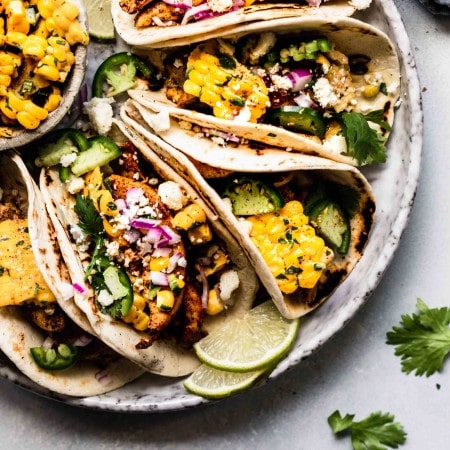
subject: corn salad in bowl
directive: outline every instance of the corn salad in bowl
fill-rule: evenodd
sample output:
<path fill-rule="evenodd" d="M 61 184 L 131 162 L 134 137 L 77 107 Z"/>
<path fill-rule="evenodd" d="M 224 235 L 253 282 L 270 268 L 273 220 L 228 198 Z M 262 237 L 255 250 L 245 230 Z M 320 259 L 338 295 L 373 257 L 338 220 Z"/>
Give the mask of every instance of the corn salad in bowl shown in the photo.
<path fill-rule="evenodd" d="M 3 0 L 0 4 L 0 150 L 20 147 L 38 138 L 56 126 L 69 111 L 79 91 L 83 81 L 86 67 L 87 46 L 89 39 L 86 27 L 86 14 L 82 0 Z"/>

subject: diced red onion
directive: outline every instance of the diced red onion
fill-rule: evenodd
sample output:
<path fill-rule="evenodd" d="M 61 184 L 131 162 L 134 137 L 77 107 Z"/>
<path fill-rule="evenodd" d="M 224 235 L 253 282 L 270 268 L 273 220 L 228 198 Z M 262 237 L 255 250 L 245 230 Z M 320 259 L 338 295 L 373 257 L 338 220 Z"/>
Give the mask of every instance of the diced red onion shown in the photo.
<path fill-rule="evenodd" d="M 82 285 L 78 283 L 73 283 L 73 288 L 79 293 L 84 293 L 86 290 L 85 286 Z"/>
<path fill-rule="evenodd" d="M 181 22 L 181 25 L 185 25 L 192 19 L 196 17 L 199 13 L 207 11 L 210 11 L 210 8 L 207 2 L 206 2 L 202 4 L 201 5 L 190 8 L 186 13 L 183 18 Z"/>
<path fill-rule="evenodd" d="M 182 256 L 181 252 L 177 252 L 169 258 L 169 264 L 167 268 L 167 272 L 170 273 L 177 267 L 178 263 L 178 262 Z"/>
<path fill-rule="evenodd" d="M 202 131 L 208 136 L 215 136 L 223 138 L 226 141 L 236 143 L 236 144 L 240 143 L 240 138 L 233 134 L 224 132 L 223 131 L 204 128 Z"/>
<path fill-rule="evenodd" d="M 309 6 L 317 7 L 321 5 L 322 0 L 306 0 L 306 2 L 307 2 Z"/>
<path fill-rule="evenodd" d="M 179 243 L 181 240 L 181 236 L 178 234 L 168 226 L 162 224 L 161 228 L 164 235 L 169 241 L 170 246 L 171 245 Z"/>
<path fill-rule="evenodd" d="M 156 258 L 157 257 L 169 257 L 170 253 L 172 252 L 172 248 L 168 247 L 160 247 L 162 248 L 157 248 L 153 250 L 152 256 Z"/>
<path fill-rule="evenodd" d="M 133 219 L 131 223 L 130 224 L 132 227 L 147 230 L 149 230 L 153 229 L 159 225 L 160 225 L 161 221 L 161 220 L 146 218 L 136 218 L 138 219 Z"/>
<path fill-rule="evenodd" d="M 141 197 L 144 196 L 144 191 L 140 188 L 131 188 L 127 191 L 126 196 L 126 203 L 129 205 L 138 203 Z"/>
<path fill-rule="evenodd" d="M 292 91 L 294 92 L 298 92 L 304 89 L 306 85 L 310 82 L 312 78 L 312 74 L 310 70 L 306 69 L 295 69 L 285 75 L 293 84 Z"/>
<path fill-rule="evenodd" d="M 108 385 L 112 380 L 111 376 L 110 375 L 107 371 L 106 369 L 104 370 L 99 371 L 95 374 L 95 378 L 100 384 L 104 385 Z"/>
<path fill-rule="evenodd" d="M 127 209 L 126 201 L 123 199 L 117 199 L 116 198 L 115 203 L 119 211 L 120 212 L 121 212 Z"/>
<path fill-rule="evenodd" d="M 147 233 L 143 239 L 145 241 L 154 244 L 156 244 L 160 242 L 163 236 L 163 233 L 161 227 L 155 227 L 148 230 L 147 229 Z"/>
<path fill-rule="evenodd" d="M 159 18 L 160 17 L 155 16 L 152 18 L 152 22 L 156 25 L 160 27 L 168 27 L 173 25 L 173 21 L 172 20 L 168 21 L 164 21 Z"/>
<path fill-rule="evenodd" d="M 88 345 L 88 344 L 92 342 L 93 338 L 92 336 L 85 335 L 81 335 L 78 339 L 77 338 L 73 344 L 78 347 L 84 347 Z"/>
<path fill-rule="evenodd" d="M 200 270 L 199 273 L 201 279 L 202 285 L 202 294 L 201 296 L 202 308 L 205 309 L 207 308 L 208 300 L 209 289 L 208 282 L 205 272 L 202 270 Z"/>
<path fill-rule="evenodd" d="M 160 272 L 156 271 L 150 271 L 150 278 L 153 285 L 158 286 L 168 286 L 168 275 L 165 273 Z"/>
<path fill-rule="evenodd" d="M 164 2 L 165 3 L 171 6 L 176 7 L 182 9 L 187 9 L 192 8 L 192 0 L 163 0 Z"/>
<path fill-rule="evenodd" d="M 141 237 L 141 233 L 136 229 L 129 229 L 131 230 L 126 230 L 123 234 L 124 239 L 128 242 L 130 243 L 134 243 Z"/>

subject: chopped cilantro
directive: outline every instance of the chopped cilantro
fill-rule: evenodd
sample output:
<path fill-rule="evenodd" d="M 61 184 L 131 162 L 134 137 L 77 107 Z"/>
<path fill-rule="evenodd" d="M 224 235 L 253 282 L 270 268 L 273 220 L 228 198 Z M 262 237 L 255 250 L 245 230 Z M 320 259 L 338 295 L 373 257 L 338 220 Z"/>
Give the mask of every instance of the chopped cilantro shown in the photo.
<path fill-rule="evenodd" d="M 442 369 L 446 357 L 450 350 L 450 308 L 446 307 L 429 309 L 422 299 L 417 299 L 417 305 L 418 313 L 410 315 L 402 315 L 401 319 L 400 326 L 393 327 L 392 331 L 387 333 L 387 344 L 396 346 L 395 354 L 401 357 L 402 365 L 402 371 L 408 374 L 415 371 L 415 375 L 421 376 L 424 375 L 429 376 Z"/>
<path fill-rule="evenodd" d="M 369 126 L 369 122 L 373 122 L 380 126 L 384 130 L 388 130 L 391 128 L 384 118 L 384 114 L 382 110 L 378 110 L 365 115 L 354 112 L 344 112 L 337 117 L 341 124 L 343 134 L 345 138 L 349 155 L 356 159 L 358 165 L 369 164 L 373 162 L 378 163 L 386 162 L 386 155 L 385 138 Z"/>
<path fill-rule="evenodd" d="M 384 450 L 388 447 L 395 448 L 404 443 L 406 439 L 406 434 L 401 423 L 394 422 L 395 418 L 391 413 L 374 412 L 362 421 L 356 422 L 353 420 L 354 414 L 348 414 L 342 417 L 338 409 L 328 417 L 328 422 L 333 432 L 337 434 L 345 431 L 350 432 L 353 450 L 362 450 L 371 449 Z"/>

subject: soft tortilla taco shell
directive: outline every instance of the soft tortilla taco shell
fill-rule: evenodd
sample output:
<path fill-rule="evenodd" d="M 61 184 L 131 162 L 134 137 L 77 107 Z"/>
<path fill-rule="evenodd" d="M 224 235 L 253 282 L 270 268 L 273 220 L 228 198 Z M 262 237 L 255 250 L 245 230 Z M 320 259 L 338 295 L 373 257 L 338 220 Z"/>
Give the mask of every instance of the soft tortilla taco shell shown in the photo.
<path fill-rule="evenodd" d="M 98 395 L 118 388 L 135 379 L 144 371 L 125 359 L 118 357 L 100 369 L 95 363 L 80 359 L 74 366 L 63 371 L 55 372 L 46 371 L 37 366 L 30 354 L 30 347 L 41 347 L 47 336 L 23 317 L 16 306 L 0 307 L 0 348 L 22 373 L 38 384 L 57 393 L 70 396 L 87 396 Z M 0 156 L 0 164 L 2 168 L 2 188 L 17 189 L 19 195 L 26 199 L 28 214 L 28 229 L 37 263 L 45 280 L 52 290 L 59 304 L 70 304 L 71 300 L 67 293 L 71 285 L 71 279 L 62 260 L 58 245 L 51 238 L 53 231 L 45 212 L 45 206 L 36 186 L 20 156 L 12 152 L 8 152 Z M 89 332 L 91 328 L 81 312 L 75 307 L 68 307 L 71 312 L 68 316 L 79 326 Z"/>
<path fill-rule="evenodd" d="M 263 258 L 225 202 L 221 199 L 219 195 L 201 175 L 192 161 L 187 155 L 192 158 L 192 152 L 183 153 L 168 144 L 150 131 L 141 123 L 135 121 L 135 111 L 130 114 L 131 104 L 122 106 L 121 115 L 123 120 L 138 133 L 144 136 L 146 140 L 155 142 L 153 148 L 161 154 L 182 176 L 186 177 L 213 207 L 229 229 L 239 240 L 256 270 L 260 279 L 280 311 L 287 318 L 300 317 L 313 310 L 329 297 L 332 293 L 346 278 L 361 258 L 374 221 L 375 201 L 372 191 L 365 177 L 354 167 L 337 163 L 321 158 L 269 148 L 260 153 L 239 147 L 233 154 L 224 148 L 216 147 L 212 153 L 200 138 L 196 145 L 195 155 L 201 163 L 238 172 L 259 173 L 296 172 L 353 188 L 360 195 L 357 211 L 350 220 L 352 238 L 348 253 L 344 256 L 337 255 L 327 270 L 325 281 L 319 282 L 316 295 L 310 296 L 283 295 Z"/>
<path fill-rule="evenodd" d="M 158 339 L 147 349 L 137 349 L 136 344 L 146 335 L 137 331 L 123 322 L 112 320 L 110 316 L 101 313 L 97 307 L 93 291 L 89 288 L 86 293 L 74 296 L 76 304 L 85 314 L 95 332 L 108 346 L 150 372 L 170 377 L 184 376 L 195 370 L 200 364 L 193 351 L 182 347 L 169 338 Z M 222 239 L 226 243 L 232 259 L 237 268 L 241 284 L 232 295 L 236 300 L 235 305 L 222 315 L 205 320 L 204 329 L 207 333 L 235 315 L 242 315 L 251 308 L 258 284 L 256 276 L 239 246 L 191 186 L 160 158 L 141 140 L 121 122 L 114 121 L 122 139 L 131 140 L 144 156 L 165 179 L 175 181 L 181 184 L 192 200 L 200 204 L 206 212 L 214 230 Z M 41 189 L 45 193 L 46 205 L 61 226 L 57 228 L 58 238 L 67 250 L 64 258 L 73 262 L 72 267 L 74 278 L 82 280 L 84 276 L 83 263 L 89 261 L 89 255 L 79 253 L 71 242 L 67 229 L 73 224 L 79 222 L 73 210 L 75 199 L 60 181 L 57 171 L 53 169 L 42 169 L 40 181 Z"/>
<path fill-rule="evenodd" d="M 351 6 L 347 0 L 339 0 L 322 4 L 319 8 L 296 4 L 255 4 L 211 19 L 180 25 L 163 27 L 158 25 L 144 28 L 136 28 L 135 23 L 135 14 L 127 14 L 120 6 L 120 0 L 111 0 L 111 11 L 116 31 L 125 42 L 132 46 L 144 48 L 163 48 L 201 41 L 208 37 L 214 37 L 232 29 L 237 26 L 245 26 L 252 22 L 289 17 L 315 17 L 333 21 L 336 17 L 351 16 L 355 11 L 355 7 Z"/>
<path fill-rule="evenodd" d="M 319 18 L 303 17 L 274 20 L 249 24 L 242 28 L 238 28 L 220 33 L 220 37 L 232 42 L 245 35 L 270 31 L 279 35 L 306 32 L 314 32 L 326 36 L 336 45 L 336 49 L 346 55 L 363 55 L 370 58 L 367 74 L 380 75 L 389 88 L 386 95 L 378 95 L 373 98 L 369 98 L 359 95 L 352 111 L 365 114 L 370 111 L 383 110 L 386 122 L 392 126 L 394 119 L 394 109 L 400 93 L 400 78 L 399 61 L 393 44 L 385 34 L 373 26 L 352 18 L 340 18 L 330 22 Z M 221 131 L 249 140 L 260 141 L 267 145 L 323 157 L 335 161 L 357 166 L 357 161 L 352 157 L 329 148 L 316 136 L 295 132 L 270 124 L 244 122 L 220 119 L 204 113 L 180 108 L 166 98 L 165 89 L 155 92 L 141 90 L 129 90 L 130 97 L 153 112 L 165 112 L 178 121 L 187 121 L 203 127 Z M 161 137 L 173 145 L 183 134 L 169 131 L 156 131 Z M 351 75 L 356 92 L 367 84 L 363 75 Z M 161 59 L 157 50 L 142 52 L 155 61 Z M 384 132 L 384 137 L 388 138 L 388 133 Z M 186 152 L 191 147 L 186 146 Z"/>

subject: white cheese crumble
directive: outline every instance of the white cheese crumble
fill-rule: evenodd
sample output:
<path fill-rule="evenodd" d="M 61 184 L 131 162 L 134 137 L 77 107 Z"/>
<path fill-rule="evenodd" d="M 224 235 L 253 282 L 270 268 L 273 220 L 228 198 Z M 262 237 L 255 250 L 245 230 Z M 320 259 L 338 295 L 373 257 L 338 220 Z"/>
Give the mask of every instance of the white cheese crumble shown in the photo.
<path fill-rule="evenodd" d="M 349 4 L 359 10 L 367 9 L 370 5 L 372 0 L 352 0 L 348 2 L 350 3 Z"/>
<path fill-rule="evenodd" d="M 273 83 L 274 86 L 271 86 L 271 90 L 274 89 L 281 89 L 288 90 L 292 89 L 293 85 L 292 81 L 287 77 L 274 74 L 275 75 L 271 75 L 271 79 Z"/>
<path fill-rule="evenodd" d="M 325 150 L 331 152 L 335 154 L 345 154 L 347 151 L 347 145 L 345 139 L 345 137 L 341 135 L 334 135 L 329 139 L 325 141 L 324 140 L 323 146 Z"/>
<path fill-rule="evenodd" d="M 95 97 L 88 102 L 84 102 L 84 112 L 88 114 L 89 120 L 93 127 L 98 133 L 102 135 L 106 135 L 110 130 L 112 126 L 113 112 L 111 104 L 114 103 L 114 99 L 110 97 L 101 98 Z"/>
<path fill-rule="evenodd" d="M 156 133 L 166 131 L 170 129 L 170 117 L 167 111 L 161 111 L 155 114 L 148 115 L 149 123 L 151 127 Z"/>
<path fill-rule="evenodd" d="M 64 167 L 68 167 L 74 162 L 77 157 L 77 153 L 75 152 L 68 154 L 62 156 L 60 160 L 60 164 Z"/>
<path fill-rule="evenodd" d="M 107 306 L 111 305 L 114 301 L 114 299 L 112 295 L 105 289 L 104 289 L 100 291 L 97 297 L 97 301 L 103 306 Z"/>
<path fill-rule="evenodd" d="M 85 184 L 85 180 L 81 177 L 77 177 L 71 174 L 69 179 L 66 185 L 66 187 L 70 194 L 75 194 L 79 192 L 84 188 Z"/>
<path fill-rule="evenodd" d="M 171 181 L 167 181 L 162 183 L 158 187 L 158 194 L 164 204 L 168 207 L 173 210 L 179 210 L 183 207 L 187 200 L 183 193 L 179 184 L 175 182 Z"/>
<path fill-rule="evenodd" d="M 324 108 L 335 105 L 339 100 L 337 96 L 333 90 L 333 88 L 328 79 L 322 77 L 317 80 L 313 87 L 313 90 L 316 98 L 320 105 Z"/>
<path fill-rule="evenodd" d="M 207 3 L 212 12 L 223 12 L 229 10 L 233 5 L 233 1 L 231 0 L 207 0 Z"/>
<path fill-rule="evenodd" d="M 115 241 L 105 242 L 106 252 L 106 253 L 110 258 L 114 258 L 118 256 L 119 254 L 119 242 Z"/>
<path fill-rule="evenodd" d="M 239 286 L 240 282 L 239 277 L 236 271 L 232 270 L 229 270 L 224 272 L 220 275 L 219 284 L 220 298 L 222 301 L 226 301 L 230 300 L 232 294 Z"/>

